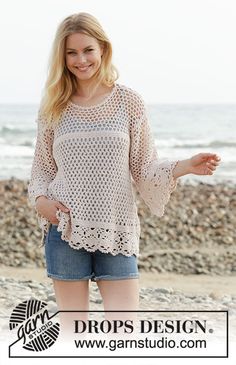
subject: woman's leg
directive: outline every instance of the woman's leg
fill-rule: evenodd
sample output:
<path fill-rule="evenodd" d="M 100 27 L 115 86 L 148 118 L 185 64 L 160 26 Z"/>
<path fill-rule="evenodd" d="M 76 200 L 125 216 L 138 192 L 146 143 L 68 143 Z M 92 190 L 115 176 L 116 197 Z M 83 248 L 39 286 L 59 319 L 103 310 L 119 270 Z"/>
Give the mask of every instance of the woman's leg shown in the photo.
<path fill-rule="evenodd" d="M 111 280 L 98 280 L 97 283 L 99 289 L 102 297 L 104 306 L 104 310 L 138 310 L 139 304 L 139 278 L 131 278 L 133 279 Z M 130 312 L 131 313 L 121 313 L 125 318 L 129 318 L 134 314 Z M 112 312 L 107 314 L 107 316 L 112 316 Z"/>
<path fill-rule="evenodd" d="M 89 279 L 93 276 L 92 265 L 92 254 L 84 249 L 77 250 L 69 246 L 69 244 L 63 240 L 62 241 L 61 232 L 57 231 L 58 226 L 51 224 L 45 240 L 45 251 L 47 274 L 52 279 L 58 308 L 59 311 L 70 310 L 74 311 L 89 310 Z M 70 335 L 73 335 L 75 326 L 74 319 L 87 320 L 88 316 L 88 312 L 69 312 L 67 313 L 59 312 L 59 314 L 61 325 L 61 333 Z M 72 278 L 76 278 L 76 280 L 72 280 Z"/>
<path fill-rule="evenodd" d="M 98 280 L 97 283 L 99 289 L 102 297 L 104 306 L 104 310 L 123 310 L 125 311 L 130 310 L 137 311 L 139 307 L 139 278 L 131 278 L 133 279 L 111 280 Z M 111 321 L 117 319 L 123 321 L 128 320 L 133 322 L 133 326 L 135 330 L 137 323 L 137 312 L 105 312 L 105 319 Z"/>
<path fill-rule="evenodd" d="M 120 253 L 121 254 L 114 255 L 110 253 L 103 253 L 98 250 L 93 254 L 93 264 L 95 279 L 102 297 L 104 306 L 105 314 L 104 313 L 105 319 L 112 321 L 116 319 L 122 321 L 128 320 L 133 321 L 134 328 L 136 326 L 137 312 L 132 312 L 133 311 L 137 311 L 139 306 L 139 282 L 138 261 L 136 255 L 126 256 Z M 113 309 L 114 312 L 105 312 Z M 116 312 L 116 310 L 120 311 L 122 312 Z M 130 310 L 131 312 L 125 312 Z"/>
<path fill-rule="evenodd" d="M 72 310 L 76 311 L 83 310 L 89 310 L 89 280 L 71 281 L 61 280 L 57 280 L 53 279 L 53 283 L 56 299 L 58 310 Z M 74 332 L 74 321 L 75 319 L 87 321 L 88 317 L 88 312 L 75 312 L 67 313 L 59 312 L 61 326 L 60 331 L 64 336 L 64 338 L 72 336 Z"/>

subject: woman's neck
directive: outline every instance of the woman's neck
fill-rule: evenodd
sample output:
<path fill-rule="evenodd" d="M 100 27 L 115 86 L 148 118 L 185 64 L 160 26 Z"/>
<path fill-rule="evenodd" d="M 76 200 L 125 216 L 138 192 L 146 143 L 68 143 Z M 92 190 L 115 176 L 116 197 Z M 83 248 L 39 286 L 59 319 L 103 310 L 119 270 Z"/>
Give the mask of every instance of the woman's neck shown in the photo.
<path fill-rule="evenodd" d="M 91 88 L 91 83 L 90 85 L 82 84 L 77 90 L 73 96 L 78 99 L 85 101 L 89 101 L 93 99 L 95 99 L 110 93 L 110 92 L 112 88 L 102 84 L 93 87 L 92 92 L 90 92 Z"/>

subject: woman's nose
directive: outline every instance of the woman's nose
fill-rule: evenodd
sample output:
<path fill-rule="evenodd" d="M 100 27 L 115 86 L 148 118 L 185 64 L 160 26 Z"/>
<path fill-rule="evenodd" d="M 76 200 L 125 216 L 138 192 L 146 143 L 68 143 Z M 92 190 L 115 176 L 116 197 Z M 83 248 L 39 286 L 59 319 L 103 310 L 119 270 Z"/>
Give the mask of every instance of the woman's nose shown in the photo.
<path fill-rule="evenodd" d="M 79 54 L 77 59 L 79 63 L 87 62 L 86 61 L 86 56 L 83 54 L 80 55 Z"/>

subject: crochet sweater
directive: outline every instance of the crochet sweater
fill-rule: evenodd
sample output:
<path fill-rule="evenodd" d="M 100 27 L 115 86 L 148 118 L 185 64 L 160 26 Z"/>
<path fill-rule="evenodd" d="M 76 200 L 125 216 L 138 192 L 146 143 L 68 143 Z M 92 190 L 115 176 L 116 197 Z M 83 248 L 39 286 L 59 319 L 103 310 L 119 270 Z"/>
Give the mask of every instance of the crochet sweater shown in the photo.
<path fill-rule="evenodd" d="M 56 216 L 59 222 L 56 230 L 61 233 L 61 238 L 74 249 L 83 248 L 91 252 L 97 250 L 114 255 L 121 253 L 127 256 L 135 255 L 139 257 L 140 222 L 138 217 L 133 184 L 152 213 L 160 217 L 164 214 L 164 209 L 177 185 L 177 180 L 173 177 L 172 172 L 178 161 L 159 160 L 147 115 L 146 106 L 139 93 L 124 85 L 115 83 L 111 92 L 101 103 L 90 106 L 83 106 L 76 104 L 69 100 L 61 115 L 59 125 L 45 124 L 43 118 L 39 112 L 36 120 L 37 126 L 37 137 L 28 190 L 28 203 L 35 208 L 36 198 L 41 195 L 45 195 L 50 199 L 59 201 L 71 210 L 67 213 L 57 209 Z M 46 217 L 42 216 L 36 211 L 38 223 L 42 230 L 41 247 L 45 244 L 45 237 L 51 223 Z"/>

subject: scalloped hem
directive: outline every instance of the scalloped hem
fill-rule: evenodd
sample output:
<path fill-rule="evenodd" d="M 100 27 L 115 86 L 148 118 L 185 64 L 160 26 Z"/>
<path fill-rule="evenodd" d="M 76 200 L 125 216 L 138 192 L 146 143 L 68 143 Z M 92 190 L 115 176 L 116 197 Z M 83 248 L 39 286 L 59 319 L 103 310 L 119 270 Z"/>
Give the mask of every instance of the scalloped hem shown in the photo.
<path fill-rule="evenodd" d="M 67 242 L 72 249 L 80 249 L 82 248 L 90 252 L 94 252 L 98 250 L 103 253 L 109 253 L 115 256 L 115 255 L 122 254 L 128 257 L 133 255 L 140 257 L 139 248 L 140 226 L 137 226 L 137 232 L 117 232 L 115 233 L 113 229 L 109 229 L 99 228 L 95 229 L 90 227 L 84 227 L 76 225 L 77 232 L 72 234 L 71 222 L 70 215 L 58 209 L 56 213 L 56 217 L 58 220 L 57 231 L 61 233 L 61 239 Z M 42 235 L 41 246 L 45 246 L 45 238 L 51 224 L 44 216 L 38 216 L 40 226 L 42 230 Z M 99 244 L 99 241 L 105 243 Z"/>

